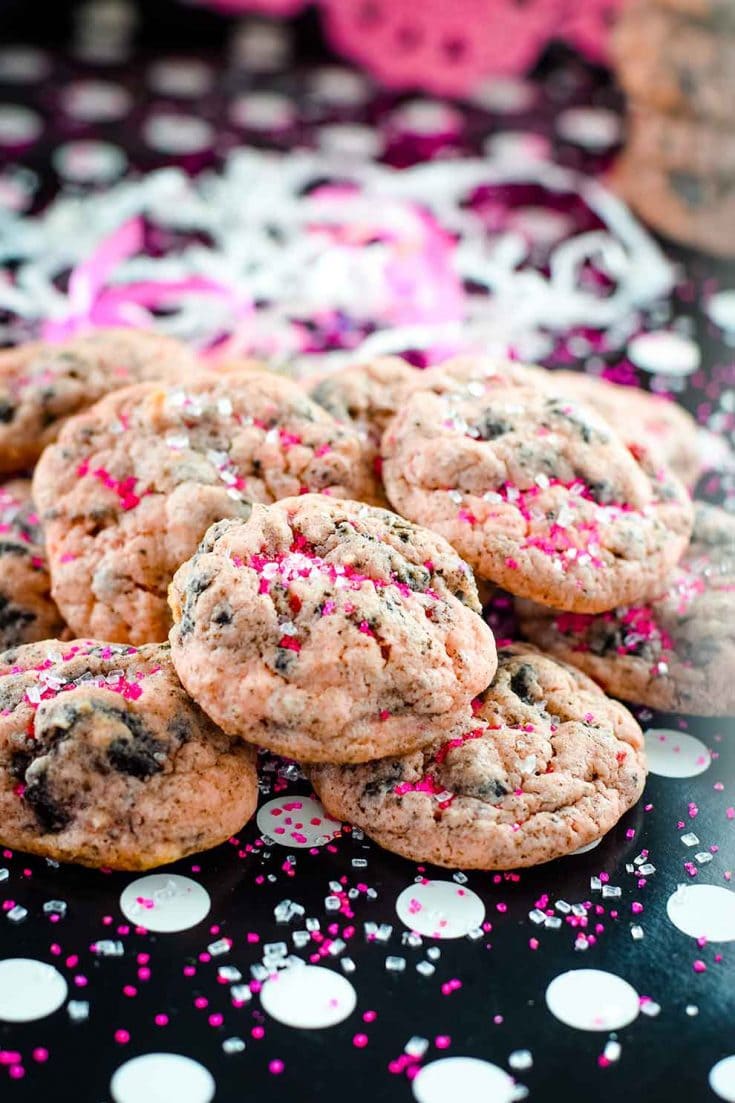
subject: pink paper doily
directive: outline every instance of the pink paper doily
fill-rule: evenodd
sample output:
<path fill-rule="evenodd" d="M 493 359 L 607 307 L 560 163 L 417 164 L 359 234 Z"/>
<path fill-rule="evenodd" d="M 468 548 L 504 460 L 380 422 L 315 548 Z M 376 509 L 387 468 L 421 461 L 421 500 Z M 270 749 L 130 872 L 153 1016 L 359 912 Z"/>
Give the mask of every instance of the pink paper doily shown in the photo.
<path fill-rule="evenodd" d="M 627 0 L 584 0 L 576 4 L 566 3 L 564 16 L 559 31 L 560 37 L 593 61 L 605 65 L 609 60 L 609 51 L 608 46 L 611 29 L 617 14 Z"/>
<path fill-rule="evenodd" d="M 364 65 L 380 82 L 392 88 L 421 87 L 437 94 L 456 95 L 468 91 L 488 74 L 514 74 L 523 72 L 535 62 L 558 22 L 561 0 L 452 0 L 425 0 L 418 5 L 412 0 L 321 0 L 326 35 L 331 45 L 345 56 Z"/>
<path fill-rule="evenodd" d="M 423 89 L 439 95 L 461 96 L 471 91 L 485 76 L 522 74 L 532 67 L 552 39 L 564 39 L 595 63 L 607 63 L 610 26 L 626 0 L 422 0 L 421 4 L 413 0 L 198 0 L 229 14 L 251 11 L 281 17 L 295 15 L 311 2 L 320 10 L 327 40 L 339 54 L 365 67 L 381 84 L 394 89 Z"/>

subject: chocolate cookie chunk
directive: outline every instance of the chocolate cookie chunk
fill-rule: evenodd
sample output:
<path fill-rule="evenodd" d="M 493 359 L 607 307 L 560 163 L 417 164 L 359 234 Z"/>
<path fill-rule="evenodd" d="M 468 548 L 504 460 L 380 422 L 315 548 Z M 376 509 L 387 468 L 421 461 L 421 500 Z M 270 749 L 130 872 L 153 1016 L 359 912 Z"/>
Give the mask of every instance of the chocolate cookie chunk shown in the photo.
<path fill-rule="evenodd" d="M 622 699 L 658 709 L 713 716 L 735 714 L 735 683 L 733 673 L 735 658 L 735 517 L 718 508 L 699 503 L 696 507 L 694 531 L 690 547 L 658 597 L 646 604 L 629 605 L 595 616 L 560 613 L 525 602 L 516 603 L 524 634 L 545 649 L 584 670 L 609 692 Z"/>
<path fill-rule="evenodd" d="M 640 728 L 624 707 L 610 700 L 586 677 L 531 648 L 519 645 L 501 649 L 496 677 L 476 703 L 473 721 L 459 724 L 450 735 L 413 754 L 352 766 L 327 765 L 310 768 L 310 777 L 329 814 L 360 827 L 380 845 L 412 860 L 459 868 L 508 869 L 534 865 L 566 854 L 603 836 L 641 796 L 646 773 Z"/>
<path fill-rule="evenodd" d="M 165 593 L 176 568 L 193 553 L 209 525 L 223 517 L 248 517 L 253 501 L 265 502 L 306 491 L 370 498 L 375 484 L 361 440 L 306 397 L 296 384 L 266 371 L 192 376 L 183 386 L 143 384 L 113 393 L 65 425 L 58 442 L 46 450 L 34 474 L 34 494 L 44 518 L 54 597 L 74 632 L 127 643 L 165 640 L 171 623 Z"/>
<path fill-rule="evenodd" d="M 444 535 L 481 576 L 515 593 L 569 611 L 596 612 L 655 594 L 661 577 L 676 564 L 687 544 L 692 524 L 692 505 L 682 485 L 640 447 L 630 449 L 597 414 L 574 400 L 541 389 L 493 382 L 481 395 L 473 384 L 452 394 L 414 393 L 388 428 L 382 442 L 384 484 L 391 503 L 403 515 Z"/>
<path fill-rule="evenodd" d="M 79 640 L 65 643 L 51 640 L 0 653 L 0 841 L 5 845 L 51 858 L 96 867 L 137 870 L 150 868 L 220 844 L 240 828 L 253 814 L 258 796 L 254 750 L 222 733 L 188 697 L 175 676 L 167 644 L 141 648 Z"/>
<path fill-rule="evenodd" d="M 182 682 L 199 703 L 224 730 L 297 760 L 355 762 L 421 747 L 456 723 L 456 714 L 469 716 L 471 699 L 491 679 L 496 663 L 493 633 L 478 614 L 480 608 L 471 571 L 443 539 L 387 511 L 348 501 L 308 495 L 254 508 L 248 521 L 224 521 L 210 528 L 195 556 L 177 571 L 169 594 L 175 622 L 171 637 L 173 659 Z"/>
<path fill-rule="evenodd" d="M 29 480 L 17 479 L 0 485 L 0 650 L 19 645 L 57 636 L 64 630 L 64 624 L 50 593 L 50 580 L 47 567 L 40 522 L 31 499 L 31 485 Z"/>
<path fill-rule="evenodd" d="M 105 394 L 136 382 L 157 379 L 180 380 L 197 367 L 194 355 L 179 341 L 158 334 L 130 329 L 104 329 L 62 343 L 25 345 L 0 353 L 0 474 L 17 472 L 32 467 L 46 445 L 55 440 L 66 419 L 90 406 Z"/>

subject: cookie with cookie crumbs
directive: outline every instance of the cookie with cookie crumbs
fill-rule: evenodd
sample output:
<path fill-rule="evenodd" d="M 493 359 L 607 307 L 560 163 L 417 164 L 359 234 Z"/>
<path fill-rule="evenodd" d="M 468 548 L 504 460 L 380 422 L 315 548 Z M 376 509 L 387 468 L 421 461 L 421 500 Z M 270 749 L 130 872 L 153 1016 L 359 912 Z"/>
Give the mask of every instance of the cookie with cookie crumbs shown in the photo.
<path fill-rule="evenodd" d="M 34 474 L 34 494 L 44 520 L 54 596 L 73 632 L 121 642 L 161 642 L 171 628 L 166 590 L 176 568 L 193 553 L 210 524 L 225 517 L 248 517 L 253 502 L 269 502 L 294 494 L 313 491 L 336 496 L 373 497 L 375 484 L 362 441 L 354 431 L 339 425 L 290 381 L 265 371 L 191 376 L 183 386 L 147 383 L 113 393 L 66 424 L 57 443 L 46 450 Z"/>
<path fill-rule="evenodd" d="M 168 645 L 135 647 L 84 640 L 46 641 L 0 653 L 0 843 L 62 862 L 127 870 L 146 870 L 224 842 L 252 816 L 258 799 L 255 750 L 221 732 L 184 691 L 173 669 Z"/>
<path fill-rule="evenodd" d="M 535 387 L 500 383 L 488 387 L 483 395 L 460 390 L 445 395 L 415 392 L 385 432 L 382 443 L 384 487 L 394 508 L 405 516 L 442 534 L 483 578 L 496 582 L 512 593 L 571 612 L 597 612 L 656 594 L 661 578 L 678 562 L 688 542 L 692 524 L 692 504 L 681 483 L 640 447 L 629 448 L 594 411 L 570 398 Z"/>
<path fill-rule="evenodd" d="M 421 747 L 456 723 L 457 714 L 469 717 L 471 699 L 491 680 L 496 664 L 493 634 L 482 619 L 472 572 L 442 538 L 387 511 L 355 502 L 308 495 L 254 508 L 248 521 L 225 520 L 211 527 L 195 556 L 176 572 L 169 595 L 175 623 L 170 636 L 175 667 L 187 690 L 224 730 L 296 760 L 357 762 Z"/>
<path fill-rule="evenodd" d="M 161 379 L 176 382 L 197 369 L 197 361 L 192 351 L 173 338 L 147 331 L 120 328 L 103 329 L 56 344 L 37 343 L 19 346 L 0 354 L 0 474 L 9 474 L 31 468 L 47 445 L 56 439 L 62 426 L 69 417 L 86 409 L 107 393 L 141 381 Z"/>
<path fill-rule="evenodd" d="M 50 593 L 50 581 L 45 554 L 41 524 L 32 501 L 30 479 L 17 479 L 0 484 L 0 650 L 61 635 L 65 625 Z"/>
<path fill-rule="evenodd" d="M 409 859 L 452 868 L 479 869 L 512 869 L 542 863 L 572 852 L 606 834 L 639 799 L 646 774 L 641 728 L 621 704 L 609 700 L 589 678 L 529 646 L 515 645 L 499 649 L 496 678 L 475 703 L 475 715 L 470 723 L 458 723 L 453 732 L 414 754 L 356 765 L 325 765 L 310 768 L 310 778 L 329 815 L 359 827 L 382 846 Z"/>
<path fill-rule="evenodd" d="M 523 600 L 516 603 L 523 634 L 546 650 L 587 672 L 608 692 L 628 701 L 660 710 L 710 716 L 735 715 L 735 684 L 733 677 L 735 657 L 735 517 L 712 505 L 696 504 L 693 538 L 686 554 L 656 598 L 647 604 L 629 605 L 595 616 L 561 613 Z"/>
<path fill-rule="evenodd" d="M 322 377 L 305 381 L 311 398 L 324 408 L 338 421 L 350 424 L 362 431 L 375 447 L 377 455 L 383 431 L 398 409 L 402 393 L 419 371 L 400 357 L 386 356 L 377 358 L 362 364 L 351 365 Z"/>
<path fill-rule="evenodd" d="M 470 383 L 470 390 L 489 387 L 495 383 L 511 381 L 532 384 L 543 369 L 528 368 L 515 362 L 500 358 L 475 355 L 465 355 L 451 358 L 431 368 L 418 369 L 399 357 L 383 357 L 361 364 L 349 366 L 310 383 L 309 392 L 312 398 L 330 412 L 338 421 L 352 425 L 362 432 L 373 450 L 376 469 L 380 471 L 380 443 L 385 429 L 411 393 L 425 390 L 444 395 Z"/>
<path fill-rule="evenodd" d="M 642 445 L 661 457 L 675 475 L 689 488 L 695 483 L 704 466 L 699 428 L 691 414 L 674 400 L 633 387 L 619 384 L 581 372 L 560 370 L 552 372 L 544 372 L 543 384 L 546 388 L 570 395 L 597 411 L 628 445 Z"/>

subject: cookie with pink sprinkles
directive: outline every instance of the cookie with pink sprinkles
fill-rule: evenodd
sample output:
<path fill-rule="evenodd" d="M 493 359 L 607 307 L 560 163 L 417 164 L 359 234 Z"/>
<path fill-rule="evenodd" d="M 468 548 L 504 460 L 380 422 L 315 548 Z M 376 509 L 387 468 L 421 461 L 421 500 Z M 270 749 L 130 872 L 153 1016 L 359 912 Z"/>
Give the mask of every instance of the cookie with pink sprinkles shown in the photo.
<path fill-rule="evenodd" d="M 22 345 L 0 354 L 0 475 L 31 469 L 46 445 L 55 440 L 65 420 L 90 406 L 107 393 L 141 381 L 158 379 L 179 380 L 197 368 L 196 356 L 183 343 L 163 335 L 139 329 L 102 329 L 55 344 L 37 343 Z"/>
<path fill-rule="evenodd" d="M 34 493 L 44 520 L 54 596 L 73 632 L 119 642 L 160 642 L 166 638 L 171 624 L 166 594 L 175 569 L 193 553 L 210 524 L 225 517 L 248 517 L 253 502 L 268 502 L 299 493 L 373 498 L 375 482 L 361 438 L 311 401 L 294 382 L 265 371 L 249 371 L 191 376 L 181 385 L 145 383 L 113 393 L 66 424 L 57 443 L 46 449 L 34 475 Z"/>
<path fill-rule="evenodd" d="M 473 720 L 460 722 L 451 733 L 415 753 L 357 765 L 324 765 L 310 768 L 310 778 L 329 815 L 359 827 L 382 846 L 409 859 L 452 868 L 509 869 L 539 864 L 570 853 L 606 834 L 638 800 L 645 784 L 646 770 L 641 729 L 625 707 L 607 698 L 595 683 L 577 671 L 523 644 L 500 648 L 495 679 L 475 703 Z"/>
<path fill-rule="evenodd" d="M 59 861 L 117 869 L 139 870 L 151 868 L 222 843 L 242 827 L 255 811 L 258 790 L 254 749 L 220 731 L 186 694 L 173 669 L 168 645 L 135 647 L 86 640 L 46 641 L 0 653 L 0 843 Z"/>
<path fill-rule="evenodd" d="M 686 490 L 670 472 L 640 446 L 627 446 L 597 413 L 571 398 L 513 382 L 480 388 L 470 384 L 443 395 L 421 391 L 412 395 L 386 430 L 382 442 L 384 486 L 393 507 L 403 515 L 442 534 L 479 574 L 514 593 L 567 611 L 595 613 L 655 595 L 661 579 L 675 566 L 687 545 L 692 525 L 692 506 Z"/>
<path fill-rule="evenodd" d="M 735 517 L 714 506 L 698 503 L 695 512 L 695 526 L 690 548 L 655 598 L 648 603 L 626 605 L 597 616 L 557 612 L 524 600 L 516 602 L 523 634 L 546 650 L 584 670 L 609 692 L 627 701 L 662 710 L 710 716 L 735 715 L 735 686 L 733 675 L 735 656 Z"/>
<path fill-rule="evenodd" d="M 0 485 L 0 650 L 19 645 L 57 636 L 64 630 L 64 623 L 50 593 L 50 581 L 43 542 L 43 535 L 39 518 L 31 499 L 31 485 L 28 479 L 16 479 Z"/>
<path fill-rule="evenodd" d="M 496 665 L 493 634 L 482 618 L 472 571 L 442 538 L 388 511 L 351 501 L 308 495 L 266 506 L 255 505 L 249 520 L 224 520 L 211 527 L 196 554 L 176 572 L 169 595 L 175 623 L 170 635 L 174 663 L 185 688 L 224 730 L 301 762 L 355 762 L 421 748 L 471 714 L 471 700 L 491 681 Z"/>
<path fill-rule="evenodd" d="M 580 400 L 598 412 L 627 444 L 641 444 L 660 456 L 687 487 L 694 484 L 704 465 L 703 461 L 699 427 L 689 412 L 673 400 L 634 387 L 621 385 L 586 373 L 562 370 L 544 373 L 544 385 Z"/>

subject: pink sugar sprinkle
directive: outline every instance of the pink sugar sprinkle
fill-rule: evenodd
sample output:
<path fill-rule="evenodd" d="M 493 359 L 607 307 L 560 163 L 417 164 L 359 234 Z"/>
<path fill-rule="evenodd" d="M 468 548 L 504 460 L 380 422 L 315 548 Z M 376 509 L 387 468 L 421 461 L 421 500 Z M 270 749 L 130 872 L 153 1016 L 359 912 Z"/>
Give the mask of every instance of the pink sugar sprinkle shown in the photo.
<path fill-rule="evenodd" d="M 702 960 L 698 959 L 693 962 L 692 968 L 694 972 L 698 973 L 702 973 L 707 971 L 707 966 Z"/>
<path fill-rule="evenodd" d="M 160 1027 L 168 1025 L 169 1019 L 167 1014 L 163 1013 L 159 1013 L 155 1015 L 154 1020 L 155 1025 Z"/>
<path fill-rule="evenodd" d="M 45 1047 L 35 1047 L 32 1052 L 32 1056 L 35 1061 L 39 1063 L 44 1063 L 48 1060 L 49 1052 Z"/>
<path fill-rule="evenodd" d="M 437 1049 L 441 1049 L 441 1050 L 449 1048 L 451 1045 L 451 1037 L 447 1035 L 439 1035 L 434 1039 L 434 1043 Z"/>
<path fill-rule="evenodd" d="M 130 1039 L 130 1035 L 128 1031 L 124 1029 L 117 1029 L 114 1034 L 114 1040 L 119 1044 L 123 1045 L 128 1043 Z"/>
<path fill-rule="evenodd" d="M 369 1040 L 367 1035 L 363 1033 L 358 1033 L 353 1036 L 353 1045 L 357 1048 L 365 1048 L 368 1044 Z"/>
<path fill-rule="evenodd" d="M 122 510 L 127 511 L 139 505 L 141 499 L 135 492 L 137 478 L 130 476 L 123 479 L 118 479 L 113 476 L 103 467 L 94 469 L 91 473 L 102 485 L 113 491 L 118 498 Z M 90 473 L 89 461 L 85 461 L 77 467 L 77 477 L 84 477 Z"/>

